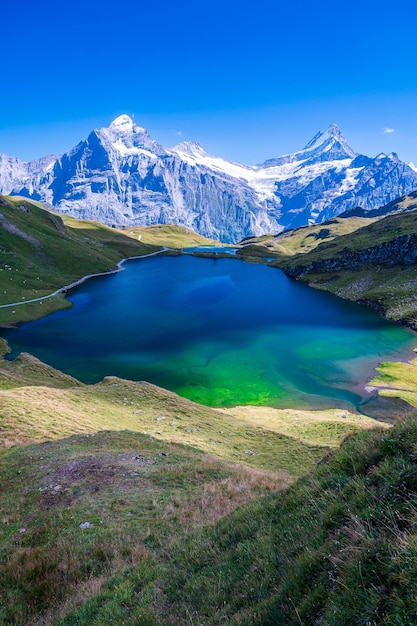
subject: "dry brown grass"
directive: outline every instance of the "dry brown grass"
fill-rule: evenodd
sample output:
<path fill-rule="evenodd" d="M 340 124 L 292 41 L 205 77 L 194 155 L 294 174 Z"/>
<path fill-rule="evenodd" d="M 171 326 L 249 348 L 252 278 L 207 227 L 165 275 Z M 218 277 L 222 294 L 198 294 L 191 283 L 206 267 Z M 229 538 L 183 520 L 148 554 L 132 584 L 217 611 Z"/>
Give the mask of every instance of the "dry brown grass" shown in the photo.
<path fill-rule="evenodd" d="M 204 483 L 194 498 L 177 499 L 168 503 L 164 512 L 164 517 L 174 519 L 184 527 L 189 529 L 201 524 L 202 519 L 209 523 L 214 523 L 227 516 L 243 503 L 248 502 L 262 494 L 276 492 L 286 488 L 294 481 L 287 472 L 267 472 L 253 468 L 240 466 L 237 472 L 220 481 L 212 481 Z M 206 469 L 213 469 L 218 461 L 212 457 L 208 456 L 201 461 Z M 229 463 L 230 468 L 238 469 Z"/>

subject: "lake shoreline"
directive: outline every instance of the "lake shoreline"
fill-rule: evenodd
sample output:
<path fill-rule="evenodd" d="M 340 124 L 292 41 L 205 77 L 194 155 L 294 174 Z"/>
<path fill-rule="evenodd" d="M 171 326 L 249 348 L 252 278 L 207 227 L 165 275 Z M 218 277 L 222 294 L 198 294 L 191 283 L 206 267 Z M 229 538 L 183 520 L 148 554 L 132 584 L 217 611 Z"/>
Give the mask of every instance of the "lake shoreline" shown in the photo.
<path fill-rule="evenodd" d="M 23 305 L 41 301 L 52 298 L 60 294 L 67 294 L 67 292 L 73 288 L 82 284 L 91 278 L 110 275 L 123 271 L 123 265 L 126 261 L 133 260 L 137 260 L 154 256 L 161 254 L 171 249 L 164 247 L 157 251 L 143 255 L 127 257 L 118 262 L 116 268 L 105 272 L 101 272 L 93 274 L 86 275 L 75 281 L 56 290 L 52 293 L 41 297 L 28 300 L 21 301 L 14 303 L 0 305 L 0 309 Z M 16 327 L 12 324 L 8 325 L 0 323 L 0 328 L 11 328 Z"/>
<path fill-rule="evenodd" d="M 109 271 L 86 275 L 75 281 L 56 290 L 51 294 L 42 297 L 27 301 L 5 305 L 0 305 L 0 308 L 12 307 L 33 302 L 41 301 L 62 294 L 66 296 L 71 289 L 81 285 L 91 278 L 113 275 L 125 269 L 123 266 L 127 261 L 133 261 L 163 254 L 172 251 L 181 254 L 198 257 L 202 256 L 200 252 L 194 253 L 187 251 L 177 251 L 165 246 L 160 249 L 147 254 L 127 257 L 120 260 L 115 268 Z M 414 359 L 417 348 L 413 348 L 412 358 L 405 357 L 398 359 L 389 361 L 385 360 L 377 360 L 369 366 L 366 377 L 355 385 L 354 391 L 363 398 L 363 405 L 354 406 L 346 410 L 354 411 L 358 414 L 367 415 L 366 408 L 369 402 L 372 405 L 376 403 L 380 397 L 378 386 L 370 385 L 370 381 L 378 377 L 377 369 L 383 362 L 400 363 L 406 363 L 410 364 Z M 338 406 L 331 402 L 327 407 L 318 407 L 313 404 L 308 407 L 304 406 L 295 410 L 324 411 L 331 409 L 336 409 Z M 21 324 L 5 323 L 0 325 L 0 329 L 11 330 L 19 326 Z M 257 406 L 270 406 L 271 409 L 284 410 L 294 408 L 294 404 L 287 407 L 279 407 L 279 409 L 272 403 L 269 405 L 254 405 Z M 205 253 L 205 258 L 211 258 L 215 260 L 220 260 L 219 255 L 207 250 L 207 256 Z M 238 260 L 246 261 L 247 259 L 228 253 L 227 258 L 234 258 Z M 270 264 L 264 260 L 261 264 L 267 266 Z M 416 330 L 407 328 L 414 334 Z M 251 406 L 250 402 L 245 406 Z M 401 323 L 397 326 L 403 326 Z"/>

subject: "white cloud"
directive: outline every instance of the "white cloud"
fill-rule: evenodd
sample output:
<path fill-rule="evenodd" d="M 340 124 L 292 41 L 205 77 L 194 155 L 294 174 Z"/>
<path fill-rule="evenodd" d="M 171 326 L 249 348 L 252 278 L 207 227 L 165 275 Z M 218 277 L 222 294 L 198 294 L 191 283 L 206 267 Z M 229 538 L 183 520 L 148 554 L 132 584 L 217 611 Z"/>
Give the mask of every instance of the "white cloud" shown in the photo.
<path fill-rule="evenodd" d="M 182 131 L 178 131 L 176 134 L 179 136 L 181 136 L 183 134 Z"/>
<path fill-rule="evenodd" d="M 391 134 L 395 132 L 395 129 L 390 127 L 387 127 L 383 128 L 383 133 L 386 134 Z"/>

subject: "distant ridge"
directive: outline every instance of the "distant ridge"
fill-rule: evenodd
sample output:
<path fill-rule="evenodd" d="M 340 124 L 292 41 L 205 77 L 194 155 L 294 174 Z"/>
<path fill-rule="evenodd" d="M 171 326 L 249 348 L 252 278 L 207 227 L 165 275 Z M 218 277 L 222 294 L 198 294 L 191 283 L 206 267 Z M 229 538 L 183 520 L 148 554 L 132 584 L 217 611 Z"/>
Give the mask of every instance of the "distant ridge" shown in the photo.
<path fill-rule="evenodd" d="M 27 163 L 0 153 L 0 192 L 44 201 L 61 212 L 83 219 L 96 219 L 107 225 L 146 225 L 174 223 L 186 226 L 205 236 L 226 242 L 236 242 L 247 237 L 323 221 L 358 206 L 367 211 L 373 210 L 417 189 L 417 172 L 414 167 L 401 161 L 395 153 L 387 155 L 381 153 L 373 158 L 358 154 L 351 148 L 339 127 L 335 124 L 316 134 L 302 150 L 268 160 L 256 166 L 247 166 L 210 155 L 197 142 L 183 142 L 169 149 L 152 139 L 146 129 L 139 126 L 127 115 L 120 115 L 108 127 L 93 130 L 88 137 L 62 156 L 50 156 Z"/>

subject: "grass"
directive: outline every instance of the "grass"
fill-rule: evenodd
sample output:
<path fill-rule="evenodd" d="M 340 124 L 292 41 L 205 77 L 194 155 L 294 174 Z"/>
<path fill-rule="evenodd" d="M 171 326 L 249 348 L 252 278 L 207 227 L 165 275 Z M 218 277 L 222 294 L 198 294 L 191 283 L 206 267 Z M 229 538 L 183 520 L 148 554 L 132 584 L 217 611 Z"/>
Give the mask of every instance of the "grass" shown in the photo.
<path fill-rule="evenodd" d="M 379 395 L 387 397 L 396 397 L 400 398 L 412 406 L 417 408 L 417 359 L 409 363 L 399 362 L 383 362 L 377 369 L 379 375 L 370 381 L 369 385 L 373 386 L 379 389 Z"/>
<path fill-rule="evenodd" d="M 374 420 L 356 418 L 343 411 L 329 411 L 321 417 L 300 411 L 297 415 L 301 425 L 315 418 L 315 426 L 298 434 L 290 423 L 294 414 L 271 410 L 271 415 L 256 416 L 256 408 L 236 409 L 235 415 L 203 407 L 149 384 L 109 378 L 96 385 L 83 385 L 24 353 L 14 361 L 3 361 L 0 370 L 0 394 L 2 409 L 0 420 L 0 468 L 2 487 L 0 519 L 0 591 L 3 601 L 0 611 L 0 622 L 13 624 L 60 623 L 71 613 L 81 611 L 85 620 L 104 624 L 104 613 L 87 605 L 95 597 L 106 598 L 104 611 L 116 624 L 132 618 L 133 623 L 160 623 L 146 589 L 154 584 L 163 569 L 169 549 L 197 529 L 213 525 L 245 503 L 288 486 L 298 476 L 312 470 L 320 459 L 348 433 L 375 424 Z M 8 352 L 4 340 L 0 346 L 3 354 Z M 147 596 L 150 606 L 141 606 Z M 326 435 L 329 422 L 334 426 Z M 139 593 L 142 602 L 136 606 Z"/>
<path fill-rule="evenodd" d="M 346 218 L 346 220 L 365 220 L 365 224 L 353 232 L 346 234 L 342 234 L 330 241 L 321 242 L 320 245 L 311 250 L 307 257 L 299 255 L 294 259 L 291 260 L 291 266 L 296 267 L 319 260 L 331 259 L 335 257 L 339 254 L 347 250 L 355 252 L 366 250 L 380 244 L 392 241 L 399 236 L 413 234 L 417 233 L 417 227 L 416 210 L 407 212 L 389 215 L 381 219 L 374 221 L 363 218 Z M 326 226 L 327 222 L 321 225 Z"/>
<path fill-rule="evenodd" d="M 359 624 L 414 625 L 417 617 L 417 484 L 415 459 L 417 454 L 417 418 L 411 415 L 387 432 L 383 430 L 357 433 L 331 454 L 314 471 L 283 491 L 286 482 L 274 474 L 230 464 L 192 449 L 127 431 L 77 435 L 66 439 L 3 450 L 0 457 L 2 475 L 0 588 L 3 600 L 0 610 L 1 623 L 92 626 L 107 623 L 131 625 L 236 624 L 317 624 L 342 625 Z"/>
<path fill-rule="evenodd" d="M 258 406 L 216 411 L 193 403 L 149 384 L 109 378 L 96 385 L 82 385 L 25 354 L 18 361 L 3 362 L 0 395 L 2 407 L 0 465 L 2 492 L 0 519 L 0 590 L 3 600 L 0 610 L 0 622 L 7 624 L 201 624 L 280 624 L 315 623 L 351 624 L 363 614 L 376 621 L 391 610 L 412 611 L 412 593 L 403 586 L 413 580 L 414 478 L 414 456 L 417 452 L 417 420 L 411 417 L 389 431 L 385 426 L 375 430 L 376 421 L 339 410 L 321 412 L 283 411 Z M 342 449 L 334 451 L 344 438 Z"/>
<path fill-rule="evenodd" d="M 20 447 L 0 453 L 2 484 L 1 515 L 0 622 L 4 624 L 55 623 L 69 612 L 80 607 L 118 577 L 113 599 L 118 602 L 117 615 L 124 615 L 128 591 L 139 584 L 139 589 L 154 580 L 170 544 L 199 526 L 214 523 L 248 500 L 286 485 L 286 478 L 247 468 L 239 468 L 185 447 L 156 441 L 149 437 L 126 431 L 73 436 L 59 441 Z M 132 577 L 136 582 L 125 587 L 123 580 Z M 109 613 L 110 623 L 122 623 Z"/>
<path fill-rule="evenodd" d="M 35 319 L 53 311 L 70 305 L 62 294 L 51 299 L 45 297 L 57 289 L 76 281 L 86 275 L 113 270 L 121 259 L 130 256 L 140 256 L 159 249 L 138 241 L 119 232 L 95 222 L 80 221 L 70 217 L 58 215 L 44 209 L 40 203 L 29 201 L 25 198 L 0 196 L 0 212 L 2 216 L 0 222 L 0 304 L 6 304 L 28 300 L 45 296 L 44 301 L 8 308 L 0 309 L 0 324 L 14 324 Z"/>
<path fill-rule="evenodd" d="M 284 492 L 251 502 L 217 524 L 178 543 L 166 567 L 155 584 L 160 590 L 156 624 L 186 624 L 187 614 L 192 615 L 196 624 L 330 624 L 334 626 L 356 624 L 416 624 L 417 608 L 415 603 L 417 563 L 416 522 L 417 512 L 415 456 L 417 441 L 417 421 L 411 416 L 386 434 L 379 432 L 357 435 L 348 441 L 313 474 L 301 480 Z M 90 604 L 99 607 L 99 597 Z"/>
<path fill-rule="evenodd" d="M 317 224 L 286 231 L 275 236 L 269 235 L 260 237 L 248 238 L 241 242 L 242 248 L 238 253 L 245 256 L 250 255 L 258 256 L 260 253 L 270 257 L 284 258 L 291 257 L 297 254 L 303 254 L 313 250 L 324 241 L 331 241 L 342 235 L 349 234 L 375 221 L 375 219 L 353 217 L 349 218 L 334 218 L 322 224 Z"/>
<path fill-rule="evenodd" d="M 127 381 L 111 377 L 96 385 L 74 385 L 73 379 L 58 373 L 31 357 L 24 356 L 22 361 L 15 366 L 13 374 L 9 363 L 5 362 L 6 377 L 0 376 L 2 411 L 0 423 L 0 444 L 8 447 L 27 443 L 58 439 L 77 433 L 94 433 L 101 429 L 122 430 L 126 429 L 144 434 L 156 440 L 184 444 L 228 461 L 270 471 L 286 472 L 290 480 L 309 472 L 330 449 L 338 445 L 347 435 L 360 429 L 374 427 L 378 422 L 369 418 L 350 415 L 340 410 L 321 412 L 270 410 L 270 414 L 255 407 L 233 411 L 209 409 L 147 383 Z M 11 378 L 14 373 L 16 382 Z"/>
<path fill-rule="evenodd" d="M 124 229 L 120 232 L 130 237 L 138 239 L 144 243 L 154 245 L 165 246 L 176 249 L 204 245 L 220 245 L 217 241 L 209 239 L 185 227 L 172 224 L 165 225 L 161 225 L 130 227 Z"/>

